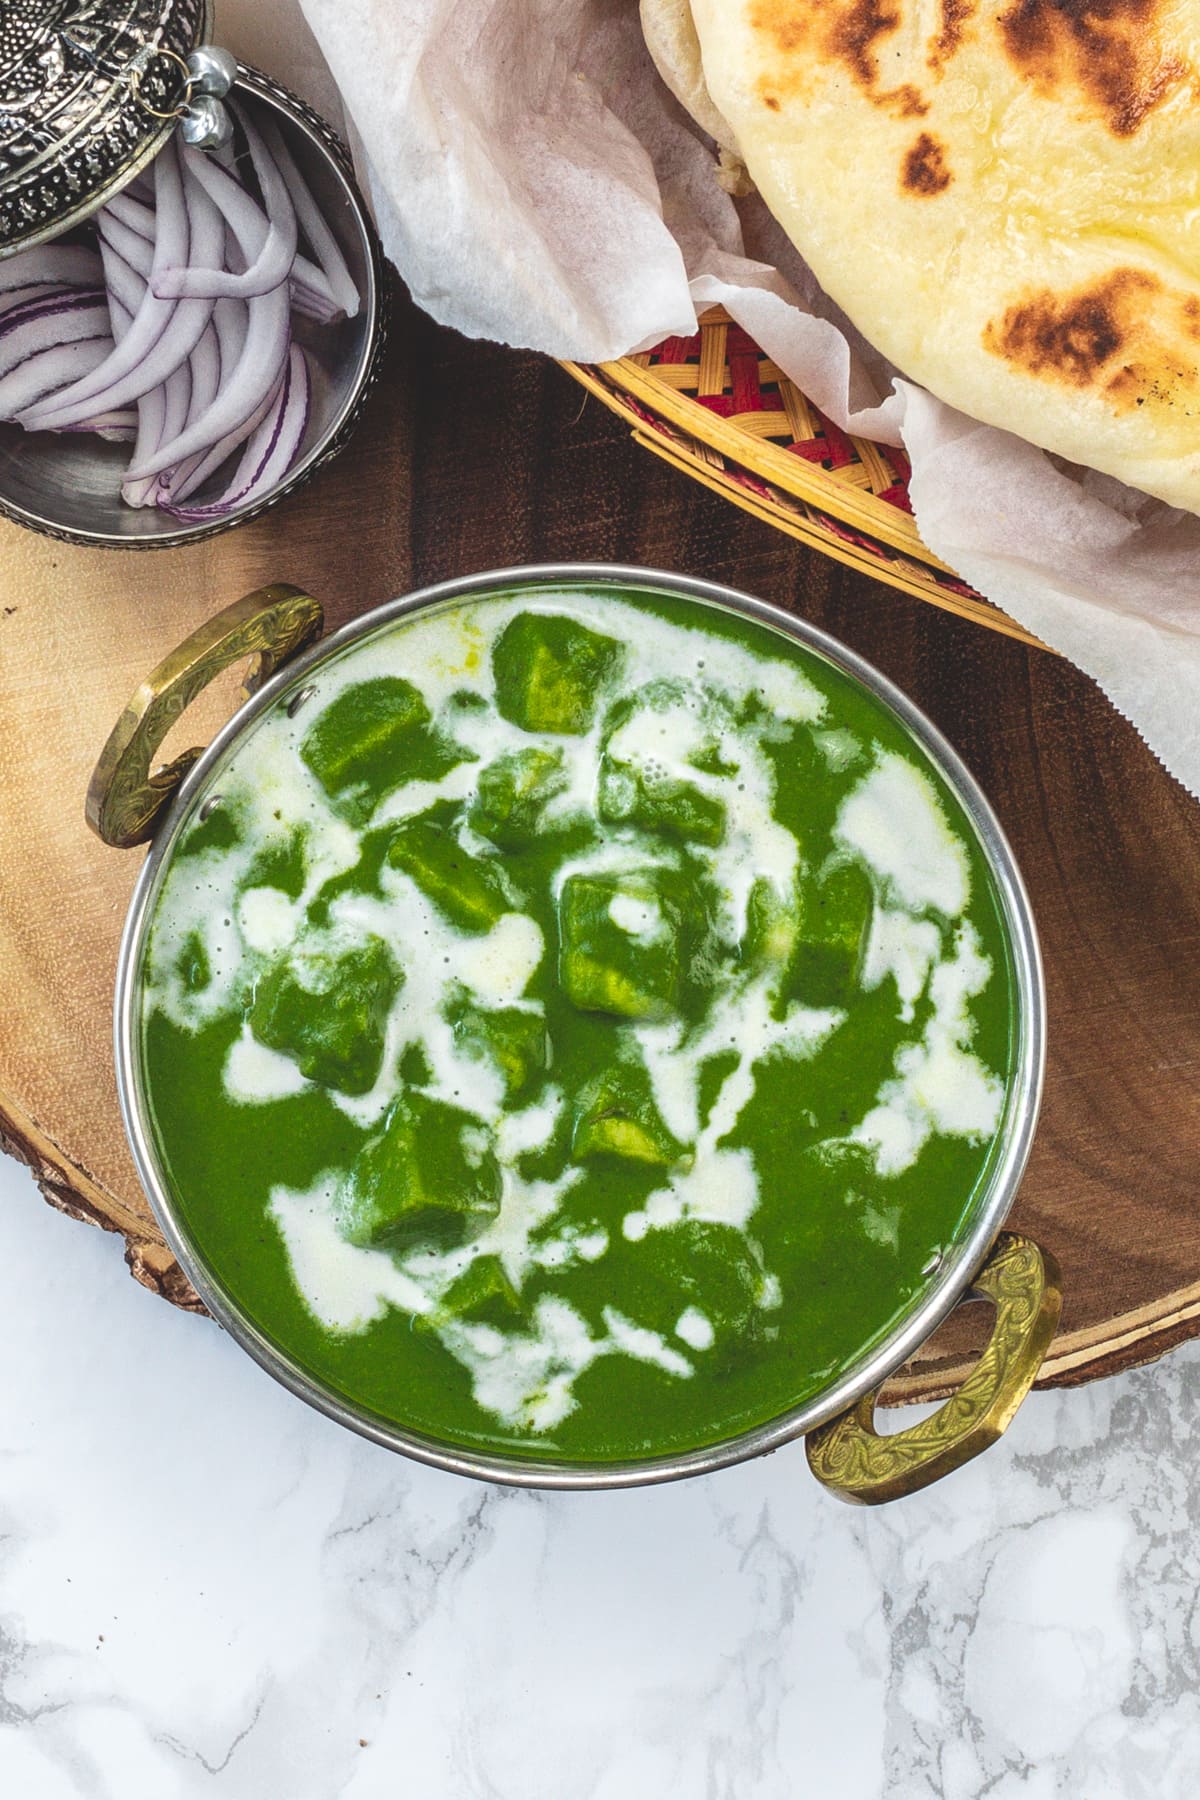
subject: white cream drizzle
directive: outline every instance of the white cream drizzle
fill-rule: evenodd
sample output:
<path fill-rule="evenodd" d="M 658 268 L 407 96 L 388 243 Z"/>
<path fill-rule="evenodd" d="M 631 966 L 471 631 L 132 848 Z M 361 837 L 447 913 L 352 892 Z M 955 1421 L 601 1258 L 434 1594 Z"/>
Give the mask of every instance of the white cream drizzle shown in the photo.
<path fill-rule="evenodd" d="M 970 897 L 969 863 L 965 849 L 952 830 L 929 777 L 912 762 L 894 752 L 880 753 L 871 772 L 857 784 L 841 807 L 834 839 L 856 854 L 894 894 L 900 907 L 915 916 L 932 909 L 952 920 L 962 916 Z"/>
<path fill-rule="evenodd" d="M 269 957 L 279 954 L 294 942 L 303 925 L 303 917 L 292 898 L 277 887 L 257 887 L 244 892 L 238 901 L 237 918 L 243 941 L 250 950 Z"/>
<path fill-rule="evenodd" d="M 913 1166 L 929 1138 L 936 1133 L 979 1139 L 997 1130 L 1005 1098 L 1004 1084 L 968 1049 L 974 1030 L 967 1003 L 984 989 L 992 973 L 989 959 L 981 953 L 974 925 L 965 920 L 956 932 L 953 958 L 936 966 L 929 985 L 933 1008 L 920 1042 L 902 1044 L 894 1059 L 895 1076 L 881 1087 L 876 1104 L 851 1135 L 851 1140 L 873 1151 L 876 1169 L 882 1176 L 894 1176 Z"/>
<path fill-rule="evenodd" d="M 675 1334 L 695 1351 L 703 1352 L 711 1347 L 715 1340 L 715 1330 L 710 1320 L 697 1307 L 689 1306 L 681 1314 L 675 1325 Z"/>
<path fill-rule="evenodd" d="M 471 1374 L 475 1402 L 507 1426 L 538 1432 L 551 1430 L 575 1409 L 574 1384 L 584 1371 L 603 1356 L 622 1354 L 653 1365 L 678 1378 L 691 1377 L 694 1366 L 657 1332 L 629 1321 L 614 1308 L 603 1308 L 604 1335 L 593 1336 L 585 1320 L 567 1301 L 546 1294 L 534 1306 L 529 1333 L 506 1333 L 487 1325 L 456 1323 L 442 1333 L 444 1343 Z"/>
<path fill-rule="evenodd" d="M 228 1097 L 238 1103 L 268 1103 L 298 1094 L 311 1085 L 301 1072 L 295 1061 L 260 1043 L 253 1035 L 247 1022 L 228 1053 L 223 1072 L 223 1086 Z"/>
<path fill-rule="evenodd" d="M 410 1275 L 386 1251 L 366 1249 L 346 1243 L 337 1226 L 337 1194 L 343 1177 L 336 1170 L 323 1175 L 308 1193 L 277 1187 L 271 1191 L 268 1209 L 283 1237 L 296 1285 L 311 1305 L 313 1295 L 320 1295 L 320 1321 L 334 1334 L 359 1333 L 383 1316 L 390 1305 L 416 1316 L 430 1312 L 433 1302 L 424 1286 Z"/>
<path fill-rule="evenodd" d="M 688 1220 L 722 1223 L 745 1230 L 758 1204 L 759 1190 L 753 1159 L 748 1149 L 721 1147 L 756 1090 L 755 1068 L 770 1055 L 785 1054 L 799 1061 L 812 1057 L 845 1016 L 835 1009 L 808 1009 L 793 1005 L 781 1021 L 772 1017 L 769 979 L 745 984 L 698 1035 L 689 1039 L 681 1023 L 633 1028 L 651 1079 L 656 1104 L 674 1137 L 695 1147 L 690 1165 L 672 1172 L 665 1187 L 650 1194 L 643 1208 L 625 1215 L 622 1232 L 631 1241 L 639 1241 L 650 1231 Z M 725 1077 L 704 1123 L 698 1114 L 701 1066 L 709 1058 L 728 1051 L 736 1054 L 737 1063 Z"/>
<path fill-rule="evenodd" d="M 642 900 L 630 894 L 618 892 L 610 903 L 609 916 L 614 924 L 628 935 L 643 941 L 651 941 L 668 936 L 669 928 L 657 903 L 652 900 Z"/>
<path fill-rule="evenodd" d="M 374 826 L 473 796 L 480 770 L 498 756 L 537 744 L 560 756 L 566 786 L 546 805 L 547 822 L 595 812 L 604 706 L 586 736 L 524 733 L 495 712 L 490 647 L 517 612 L 564 612 L 623 643 L 622 695 L 664 680 L 716 686 L 736 706 L 756 692 L 769 716 L 744 724 L 702 688 L 632 713 L 611 737 L 611 758 L 658 781 L 684 781 L 724 806 L 726 830 L 719 846 L 689 846 L 725 900 L 720 932 L 732 944 L 744 933 L 749 892 L 762 876 L 787 895 L 802 868 L 801 845 L 775 818 L 774 768 L 763 746 L 791 725 L 806 724 L 831 771 L 868 765 L 841 807 L 834 836 L 841 852 L 869 869 L 877 897 L 862 978 L 868 990 L 893 977 L 904 1023 L 928 994 L 931 1008 L 919 1041 L 903 1043 L 872 1108 L 844 1140 L 865 1148 L 885 1179 L 910 1167 L 935 1131 L 977 1138 L 997 1129 L 1004 1087 L 972 1054 L 969 1003 L 992 973 L 968 920 L 969 862 L 927 775 L 900 754 L 866 750 L 848 730 L 823 726 L 825 697 L 793 664 L 661 619 L 605 595 L 594 602 L 575 592 L 499 599 L 406 621 L 320 671 L 318 691 L 293 722 L 280 712 L 259 723 L 242 766 L 228 769 L 223 793 L 243 824 L 239 845 L 177 860 L 159 905 L 147 971 L 146 1000 L 187 1031 L 241 1009 L 257 975 L 297 937 L 307 906 L 326 882 L 358 861 L 358 834 L 336 816 L 295 750 L 315 716 L 350 685 L 398 673 L 417 685 L 436 722 L 473 756 L 435 781 L 410 781 L 380 800 Z M 363 1129 L 378 1130 L 403 1088 L 398 1068 L 407 1050 L 419 1049 L 430 1077 L 421 1090 L 472 1115 L 476 1154 L 495 1150 L 504 1182 L 498 1218 L 473 1244 L 445 1253 L 426 1248 L 401 1256 L 348 1244 L 339 1229 L 341 1174 L 326 1170 L 306 1193 L 275 1187 L 268 1203 L 305 1303 L 331 1333 L 363 1332 L 390 1307 L 425 1316 L 476 1257 L 495 1255 L 518 1291 L 531 1276 L 603 1258 L 610 1244 L 603 1228 L 558 1216 L 586 1170 L 571 1164 L 555 1180 L 522 1180 L 517 1158 L 551 1142 L 565 1099 L 552 1085 L 521 1111 L 506 1111 L 502 1076 L 475 1047 L 459 1042 L 445 1015 L 451 996 L 465 990 L 476 1006 L 540 1008 L 523 997 L 546 951 L 538 924 L 515 906 L 484 934 L 459 932 L 406 875 L 385 865 L 378 895 L 345 892 L 330 907 L 330 930 L 348 943 L 375 935 L 390 946 L 406 977 L 390 1011 L 380 1077 L 368 1095 L 329 1095 Z M 621 1227 L 630 1243 L 686 1219 L 747 1229 L 760 1199 L 752 1152 L 724 1143 L 755 1092 L 756 1069 L 767 1058 L 814 1061 L 845 1015 L 793 1006 L 782 1020 L 772 1017 L 770 982 L 733 973 L 699 1029 L 674 1022 L 619 1027 L 642 1057 L 661 1118 L 688 1154 Z M 623 1354 L 686 1380 L 694 1366 L 658 1333 L 608 1307 L 598 1335 L 565 1299 L 543 1292 L 521 1331 L 457 1319 L 429 1323 L 470 1375 L 477 1404 L 507 1426 L 549 1431 L 573 1410 L 575 1381 L 599 1357 Z M 308 1085 L 292 1060 L 259 1044 L 245 1025 L 223 1069 L 226 1094 L 252 1106 L 301 1092 Z M 305 832 L 305 880 L 298 899 L 247 879 L 277 816 Z M 645 835 L 617 825 L 595 847 L 555 871 L 555 898 L 570 874 L 628 872 L 647 866 Z M 643 943 L 669 933 L 669 923 L 653 900 L 618 893 L 609 910 L 614 925 Z M 705 1059 L 728 1051 L 737 1057 L 705 1119 L 699 1116 L 700 1071 Z M 716 1330 L 700 1310 L 683 1310 L 673 1334 L 695 1352 L 711 1348 Z M 201 944 L 212 974 L 208 986 L 191 992 L 178 971 L 189 938 Z M 863 1219 L 868 1236 L 892 1232 L 892 1215 L 880 1206 Z M 463 820 L 459 835 L 468 854 L 495 856 Z M 715 746 L 726 773 L 698 770 L 692 759 Z M 766 1272 L 760 1305 L 781 1304 L 780 1282 Z M 680 866 L 680 849 L 659 841 L 655 861 Z M 944 921 L 958 922 L 952 956 L 943 954 Z M 456 704 L 464 691 L 487 702 L 482 709 Z"/>

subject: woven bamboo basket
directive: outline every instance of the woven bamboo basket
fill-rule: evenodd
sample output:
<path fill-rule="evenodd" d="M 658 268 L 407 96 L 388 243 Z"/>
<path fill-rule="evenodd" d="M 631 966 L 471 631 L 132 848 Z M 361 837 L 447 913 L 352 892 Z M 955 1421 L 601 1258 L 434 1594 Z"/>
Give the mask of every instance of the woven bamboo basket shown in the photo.
<path fill-rule="evenodd" d="M 1037 646 L 1039 641 L 959 578 L 922 543 L 908 499 L 909 464 L 902 451 L 844 433 L 809 401 L 722 307 L 704 313 L 695 336 L 669 338 L 650 351 L 599 365 L 564 364 L 569 373 L 607 406 L 629 422 L 636 442 L 761 519 L 880 581 L 996 631 Z"/>

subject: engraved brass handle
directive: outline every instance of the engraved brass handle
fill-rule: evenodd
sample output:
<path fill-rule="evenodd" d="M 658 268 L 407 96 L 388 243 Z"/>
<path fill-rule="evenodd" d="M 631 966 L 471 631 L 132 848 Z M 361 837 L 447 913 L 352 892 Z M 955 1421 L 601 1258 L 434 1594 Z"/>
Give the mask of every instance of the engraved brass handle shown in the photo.
<path fill-rule="evenodd" d="M 247 697 L 280 666 L 319 634 L 324 623 L 320 603 L 289 583 L 277 583 L 252 592 L 209 619 L 154 669 L 131 697 L 102 752 L 89 785 L 85 809 L 88 825 L 108 844 L 122 848 L 148 841 L 186 772 L 203 752 L 198 748 L 188 750 L 164 768 L 152 769 L 153 761 L 169 730 L 203 689 L 221 673 L 249 655 L 256 659 L 243 691 Z"/>
<path fill-rule="evenodd" d="M 808 1461 L 815 1476 L 841 1499 L 858 1504 L 880 1504 L 920 1490 L 970 1460 L 1002 1435 L 1031 1387 L 1055 1333 L 1062 1305 L 1061 1274 L 1053 1257 L 1026 1238 L 1013 1233 L 1001 1233 L 970 1291 L 993 1301 L 997 1310 L 992 1336 L 976 1366 L 961 1387 L 934 1415 L 887 1437 L 874 1430 L 874 1415 L 879 1389 L 868 1393 L 847 1411 L 810 1433 L 806 1440 Z"/>

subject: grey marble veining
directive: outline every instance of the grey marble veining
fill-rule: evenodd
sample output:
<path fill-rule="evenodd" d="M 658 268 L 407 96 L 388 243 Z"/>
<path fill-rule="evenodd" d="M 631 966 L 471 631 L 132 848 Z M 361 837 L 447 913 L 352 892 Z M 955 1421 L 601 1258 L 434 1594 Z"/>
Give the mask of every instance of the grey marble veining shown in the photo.
<path fill-rule="evenodd" d="M 128 1280 L 116 1242 L 51 1214 L 13 1165 L 0 1168 L 0 1796 L 19 1800 L 579 1800 L 1125 1800 L 1192 1800 L 1200 1785 L 1199 1351 L 1185 1348 L 1155 1368 L 1075 1392 L 1034 1396 L 1002 1445 L 928 1494 L 871 1514 L 839 1506 L 813 1485 L 799 1449 L 676 1488 L 551 1497 L 490 1489 L 408 1464 L 345 1434 L 276 1387 L 209 1323 L 176 1314 Z"/>

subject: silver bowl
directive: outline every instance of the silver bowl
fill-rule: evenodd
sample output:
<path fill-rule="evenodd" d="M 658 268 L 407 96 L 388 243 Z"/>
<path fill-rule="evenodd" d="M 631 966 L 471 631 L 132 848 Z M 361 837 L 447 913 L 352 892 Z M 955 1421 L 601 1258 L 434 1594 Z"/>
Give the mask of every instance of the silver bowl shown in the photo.
<path fill-rule="evenodd" d="M 807 622 L 735 589 L 653 570 L 601 564 L 568 564 L 509 569 L 447 581 L 377 607 L 296 657 L 321 624 L 320 607 L 286 584 L 258 591 L 211 621 L 146 679 L 109 740 L 89 792 L 89 823 L 107 842 L 124 846 L 154 840 L 130 903 L 119 959 L 114 1006 L 117 1091 L 136 1168 L 165 1239 L 212 1314 L 275 1379 L 318 1410 L 380 1444 L 451 1472 L 510 1484 L 562 1489 L 629 1487 L 705 1473 L 771 1451 L 806 1433 L 814 1472 L 844 1497 L 874 1503 L 921 1487 L 981 1450 L 1003 1430 L 1032 1381 L 1053 1335 L 1061 1297 L 1053 1258 L 1025 1239 L 999 1234 L 1015 1198 L 1030 1150 L 1039 1108 L 1045 1057 L 1045 997 L 1036 927 L 1019 871 L 996 817 L 964 763 L 928 719 L 873 666 Z M 178 1205 L 152 1129 L 141 1049 L 142 970 L 155 903 L 182 833 L 218 792 L 224 769 L 266 715 L 301 704 L 331 663 L 406 617 L 517 588 L 538 589 L 547 585 L 639 590 L 680 596 L 763 625 L 845 674 L 900 722 L 957 795 L 993 877 L 1009 949 L 1018 1017 L 1017 1063 L 995 1155 L 953 1242 L 940 1255 L 925 1292 L 856 1362 L 819 1392 L 766 1422 L 703 1448 L 620 1463 L 540 1461 L 534 1457 L 466 1450 L 395 1424 L 315 1378 L 232 1297 L 194 1239 Z M 977 1293 L 998 1306 L 992 1341 L 972 1376 L 940 1413 L 899 1435 L 875 1437 L 855 1409 L 872 1406 L 875 1389 L 913 1354 L 964 1297 Z M 275 672 L 224 726 L 173 792 L 187 763 L 150 777 L 167 724 L 220 669 L 241 661 L 249 649 L 264 653 Z"/>
<path fill-rule="evenodd" d="M 314 365 L 313 405 L 306 450 L 291 471 L 270 491 L 219 519 L 186 524 L 153 507 L 133 508 L 120 499 L 121 478 L 130 458 L 128 444 L 112 444 L 89 434 L 28 433 L 14 423 L 0 423 L 0 514 L 50 537 L 92 546 L 128 549 L 177 547 L 209 537 L 255 517 L 298 488 L 345 444 L 377 371 L 384 338 L 384 273 L 381 246 L 353 175 L 347 152 L 332 130 L 300 100 L 266 76 L 242 66 L 234 92 L 271 111 L 335 235 L 363 299 L 358 317 L 325 326 L 297 318 L 294 329 Z M 193 497 L 198 505 L 217 496 L 229 477 L 224 470 Z"/>

